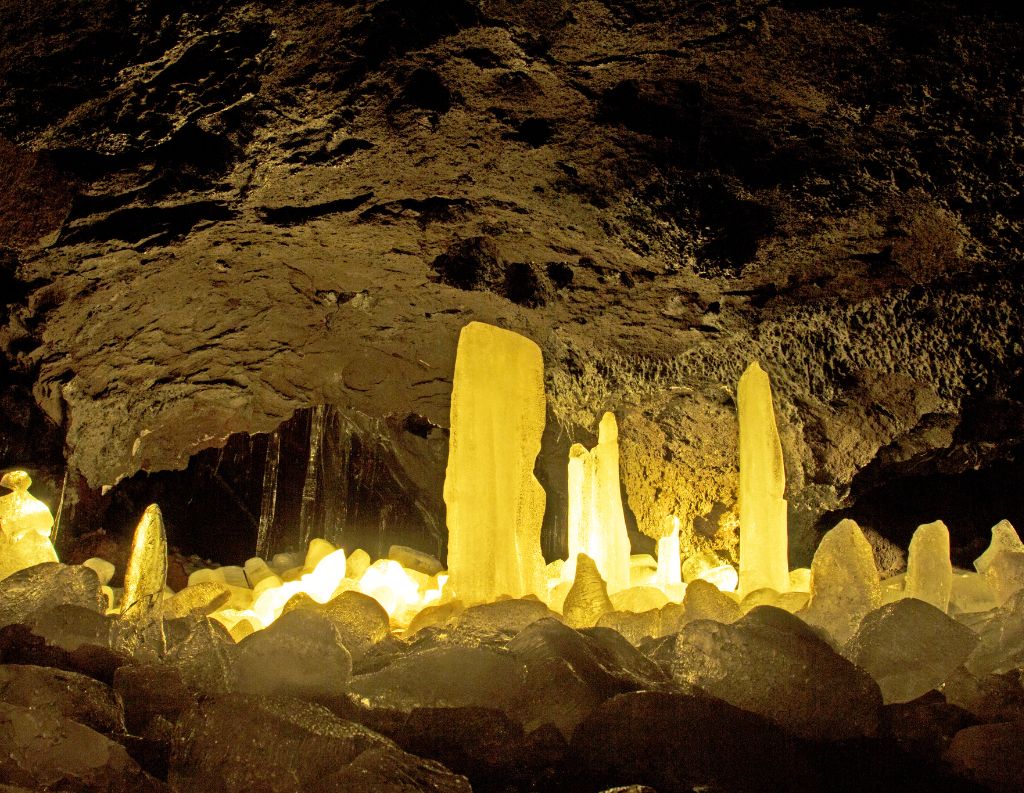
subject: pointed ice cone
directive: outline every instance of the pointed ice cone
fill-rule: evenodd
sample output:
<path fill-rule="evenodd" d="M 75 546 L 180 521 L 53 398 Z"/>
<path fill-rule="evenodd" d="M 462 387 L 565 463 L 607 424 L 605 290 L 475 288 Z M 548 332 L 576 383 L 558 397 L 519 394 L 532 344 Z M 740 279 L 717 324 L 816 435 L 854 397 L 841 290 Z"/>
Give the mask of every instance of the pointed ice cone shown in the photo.
<path fill-rule="evenodd" d="M 486 602 L 503 595 L 517 597 L 544 592 L 543 559 L 539 542 L 546 495 L 533 473 L 545 422 L 545 402 L 542 351 L 533 341 L 516 333 L 474 321 L 463 328 L 458 342 L 451 400 L 449 454 L 444 490 L 449 534 L 448 563 L 451 589 L 467 604 Z"/>
<path fill-rule="evenodd" d="M 771 388 L 768 375 L 753 361 L 741 377 L 738 387 L 739 439 L 739 486 L 740 542 L 739 588 L 744 594 L 766 587 L 782 593 L 789 588 L 788 543 L 783 455 L 775 420 Z"/>
<path fill-rule="evenodd" d="M 156 616 L 159 612 L 162 603 L 168 568 L 166 535 L 161 512 L 157 504 L 151 504 L 145 511 L 135 531 L 131 552 L 125 572 L 124 589 L 120 612 L 122 617 L 141 619 Z"/>

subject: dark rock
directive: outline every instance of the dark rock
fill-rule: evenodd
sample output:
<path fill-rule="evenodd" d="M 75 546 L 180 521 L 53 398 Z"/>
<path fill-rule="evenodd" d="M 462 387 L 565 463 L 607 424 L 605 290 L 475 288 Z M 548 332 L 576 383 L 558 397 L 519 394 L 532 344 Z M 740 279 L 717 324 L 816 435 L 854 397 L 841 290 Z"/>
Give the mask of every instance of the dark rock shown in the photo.
<path fill-rule="evenodd" d="M 1021 723 L 999 723 L 966 727 L 954 736 L 945 754 L 945 760 L 961 773 L 993 793 L 1013 793 L 1020 790 L 1020 783 L 1024 769 L 1024 728 Z"/>
<path fill-rule="evenodd" d="M 186 687 L 179 671 L 170 665 L 157 663 L 148 663 L 121 667 L 114 673 L 113 690 L 123 710 L 125 726 L 130 733 L 139 736 L 146 735 L 153 719 L 159 717 L 169 724 L 173 724 L 179 716 L 192 702 L 192 694 Z"/>
<path fill-rule="evenodd" d="M 105 603 L 96 574 L 91 569 L 79 566 L 69 566 L 51 562 L 41 564 L 15 572 L 0 582 L 0 626 L 16 623 L 25 623 L 30 614 L 64 605 L 76 605 L 102 614 Z"/>
<path fill-rule="evenodd" d="M 341 720 L 322 707 L 298 700 L 237 695 L 207 697 L 189 708 L 176 726 L 170 774 L 171 784 L 176 787 L 239 793 L 254 789 L 292 791 L 391 790 L 413 791 L 430 789 L 468 791 L 468 783 L 439 766 L 405 754 L 389 740 L 357 724 Z"/>
<path fill-rule="evenodd" d="M 578 772 L 596 788 L 645 783 L 661 793 L 688 792 L 698 787 L 735 791 L 795 791 L 816 789 L 817 779 L 806 747 L 763 718 L 708 697 L 665 693 L 641 692 L 618 695 L 598 707 L 577 728 L 570 745 L 570 755 L 578 766 Z"/>
<path fill-rule="evenodd" d="M 133 661 L 126 655 L 106 647 L 84 644 L 71 651 L 47 643 L 45 639 L 34 634 L 26 625 L 8 625 L 0 629 L 0 662 L 7 664 L 32 664 L 77 672 L 110 685 L 118 668 Z"/>
<path fill-rule="evenodd" d="M 299 609 L 283 615 L 266 628 L 255 632 L 241 641 L 234 650 L 232 689 L 244 693 L 286 696 L 310 699 L 323 699 L 341 695 L 345 691 L 352 667 L 351 655 L 343 645 L 341 635 L 330 620 L 317 612 Z"/>
<path fill-rule="evenodd" d="M 351 655 L 353 664 L 360 664 L 371 649 L 391 636 L 389 616 L 382 606 L 374 599 L 359 592 L 349 590 L 342 593 L 325 604 L 319 604 L 307 597 L 299 602 L 298 598 L 292 598 L 284 609 L 285 613 L 298 608 L 313 611 L 327 618 L 335 628 L 341 642 Z"/>
<path fill-rule="evenodd" d="M 409 711 L 417 707 L 465 707 L 474 706 L 493 707 L 509 712 L 520 695 L 526 678 L 526 671 L 521 663 L 510 653 L 488 648 L 451 645 L 419 650 L 400 656 L 379 671 L 353 677 L 350 682 L 350 691 L 373 706 Z"/>
<path fill-rule="evenodd" d="M 942 697 L 933 693 L 911 702 L 886 705 L 883 710 L 883 722 L 882 735 L 893 742 L 900 750 L 925 762 L 934 762 L 942 756 L 952 738 L 958 731 L 976 723 L 976 718 L 962 707 L 942 701 Z"/>
<path fill-rule="evenodd" d="M 85 675 L 64 670 L 23 664 L 7 664 L 0 666 L 0 700 L 9 704 L 55 712 L 67 718 L 108 736 L 112 736 L 123 733 L 125 724 L 124 716 L 117 700 L 109 687 Z"/>
<path fill-rule="evenodd" d="M 48 708 L 26 707 L 0 702 L 0 743 L 6 748 L 0 755 L 0 778 L 15 784 L 35 789 L 81 791 L 85 793 L 107 793 L 130 790 L 145 793 L 165 791 L 166 787 L 143 771 L 120 745 L 89 728 L 69 719 Z"/>
<path fill-rule="evenodd" d="M 740 708 L 762 715 L 800 736 L 814 740 L 840 740 L 876 734 L 883 699 L 876 683 L 864 672 L 839 655 L 798 618 L 780 609 L 761 605 L 730 626 L 703 620 L 689 623 L 677 637 L 672 672 L 676 680 L 697 687 Z"/>

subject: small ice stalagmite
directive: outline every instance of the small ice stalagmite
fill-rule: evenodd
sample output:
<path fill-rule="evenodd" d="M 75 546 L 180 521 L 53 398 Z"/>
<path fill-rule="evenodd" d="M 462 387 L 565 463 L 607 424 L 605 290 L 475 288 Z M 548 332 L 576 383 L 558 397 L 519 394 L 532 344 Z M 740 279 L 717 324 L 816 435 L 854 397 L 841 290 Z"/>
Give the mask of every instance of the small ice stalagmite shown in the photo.
<path fill-rule="evenodd" d="M 680 558 L 680 522 L 678 517 L 672 516 L 673 530 L 666 536 L 659 539 L 657 547 L 657 570 L 656 577 L 657 585 L 671 595 L 682 588 L 682 578 Z"/>
<path fill-rule="evenodd" d="M 51 530 L 54 522 L 52 515 L 44 503 L 33 497 L 28 491 L 32 481 L 25 471 L 10 471 L 0 478 L 0 486 L 14 491 L 0 498 L 0 581 L 18 570 L 46 562 L 57 562 L 58 558 L 50 539 Z"/>
<path fill-rule="evenodd" d="M 994 560 L 1001 552 L 1024 552 L 1024 545 L 1014 527 L 1009 521 L 1004 519 L 991 528 L 991 540 L 987 549 L 974 562 L 975 569 L 983 575 L 987 573 Z"/>
<path fill-rule="evenodd" d="M 563 574 L 566 581 L 575 577 L 575 563 L 579 553 L 584 553 L 594 560 L 611 593 L 630 587 L 630 543 L 627 532 L 620 490 L 619 471 L 618 429 L 614 415 L 606 411 L 599 425 L 599 440 L 597 446 L 589 452 L 581 445 L 575 443 L 570 450 L 568 469 L 568 503 L 569 555 Z"/>
<path fill-rule="evenodd" d="M 738 386 L 739 439 L 739 485 L 740 541 L 739 588 L 744 593 L 767 587 L 782 593 L 787 590 L 789 582 L 788 553 L 787 504 L 784 498 L 785 476 L 781 444 L 776 426 L 769 376 L 753 361 L 741 377 Z"/>
<path fill-rule="evenodd" d="M 449 454 L 443 497 L 447 506 L 449 587 L 467 604 L 492 601 L 505 594 L 514 597 L 543 594 L 544 584 L 540 536 L 546 495 L 533 473 L 545 422 L 545 403 L 542 353 L 534 342 L 516 333 L 473 321 L 462 329 L 458 342 L 451 400 Z"/>
<path fill-rule="evenodd" d="M 919 599 L 932 605 L 944 612 L 948 611 L 953 579 L 953 572 L 950 557 L 950 543 L 948 529 L 941 520 L 918 526 L 911 540 L 908 551 L 908 557 L 904 596 Z"/>
<path fill-rule="evenodd" d="M 859 526 L 853 520 L 844 519 L 824 535 L 814 555 L 810 575 L 810 598 L 807 608 L 800 615 L 807 623 L 825 629 L 839 647 L 845 644 L 855 632 L 864 617 L 881 605 L 881 585 L 871 546 Z"/>
<path fill-rule="evenodd" d="M 1024 546 L 1011 523 L 1005 519 L 992 528 L 992 539 L 988 548 L 974 563 L 976 568 L 983 576 L 998 606 L 1004 604 L 1019 591 L 1024 588 Z"/>
<path fill-rule="evenodd" d="M 151 504 L 145 511 L 135 531 L 124 578 L 124 585 L 119 618 L 115 628 L 115 645 L 121 649 L 134 653 L 143 648 L 162 654 L 164 640 L 162 618 L 164 589 L 166 584 L 168 564 L 166 535 L 161 512 L 157 504 Z"/>

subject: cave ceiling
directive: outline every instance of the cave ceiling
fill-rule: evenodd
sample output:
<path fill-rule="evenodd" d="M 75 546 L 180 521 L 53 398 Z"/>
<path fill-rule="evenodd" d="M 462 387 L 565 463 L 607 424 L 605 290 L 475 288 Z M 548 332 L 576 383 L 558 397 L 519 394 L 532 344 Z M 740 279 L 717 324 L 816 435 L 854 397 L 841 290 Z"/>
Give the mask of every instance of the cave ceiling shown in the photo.
<path fill-rule="evenodd" d="M 475 319 L 527 334 L 544 350 L 550 420 L 570 439 L 591 438 L 603 409 L 619 415 L 625 488 L 640 529 L 657 537 L 666 512 L 704 521 L 735 501 L 735 383 L 748 362 L 757 359 L 773 378 L 793 508 L 807 522 L 848 504 L 858 485 L 915 471 L 963 472 L 1014 454 L 1024 437 L 1021 306 L 1022 17 L 985 2 L 652 2 L 648 0 L 377 0 L 342 2 L 0 0 L 0 284 L 6 294 L 0 322 L 6 466 L 51 435 L 92 488 L 139 472 L 183 468 L 192 455 L 237 433 L 269 432 L 299 409 L 323 402 L 386 427 L 410 482 L 438 499 L 455 347 L 460 327 Z M 34 410 L 60 430 L 42 429 Z"/>

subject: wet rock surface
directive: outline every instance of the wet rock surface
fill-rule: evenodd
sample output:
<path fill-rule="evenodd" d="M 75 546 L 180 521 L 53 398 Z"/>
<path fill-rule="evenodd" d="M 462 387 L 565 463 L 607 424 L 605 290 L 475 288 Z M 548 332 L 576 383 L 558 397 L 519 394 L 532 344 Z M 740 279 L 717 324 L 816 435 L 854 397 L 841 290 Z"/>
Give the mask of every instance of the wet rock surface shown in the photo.
<path fill-rule="evenodd" d="M 475 318 L 533 337 L 544 348 L 552 416 L 573 439 L 585 440 L 603 409 L 618 409 L 626 493 L 641 530 L 657 537 L 668 513 L 704 527 L 687 542 L 727 552 L 734 548 L 735 420 L 730 394 L 746 361 L 757 357 L 774 379 L 796 524 L 793 553 L 809 562 L 815 520 L 896 476 L 960 472 L 1008 456 L 1020 442 L 1020 231 L 1021 132 L 1014 103 L 1021 83 L 1019 15 L 990 3 L 909 4 L 651 3 L 586 0 L 524 6 L 481 0 L 447 2 L 435 13 L 395 0 L 357 5 L 238 2 L 167 6 L 109 1 L 69 10 L 50 0 L 26 13 L 15 0 L 0 5 L 1 280 L 7 285 L 0 327 L 5 406 L 24 419 L 6 428 L 1 465 L 29 462 L 26 431 L 65 437 L 83 521 L 97 488 L 137 471 L 182 468 L 192 454 L 240 432 L 267 432 L 300 408 L 326 401 L 362 425 L 436 533 L 454 350 L 459 327 Z M 60 441 L 38 447 L 60 457 Z"/>

